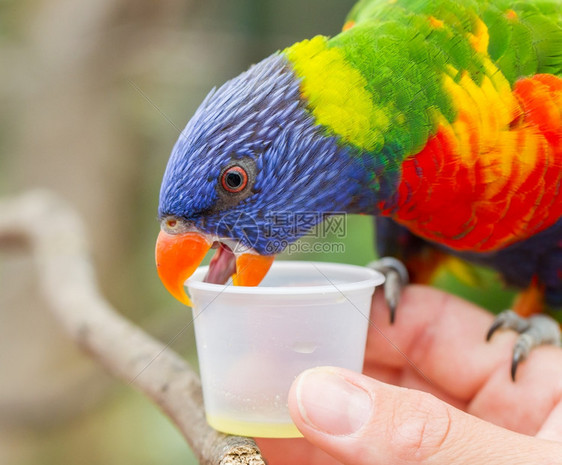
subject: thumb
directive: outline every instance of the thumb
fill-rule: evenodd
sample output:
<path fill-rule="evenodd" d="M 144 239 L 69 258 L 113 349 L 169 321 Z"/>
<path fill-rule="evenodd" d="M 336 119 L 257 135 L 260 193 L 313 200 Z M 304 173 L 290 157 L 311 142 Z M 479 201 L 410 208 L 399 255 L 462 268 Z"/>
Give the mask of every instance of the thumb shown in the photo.
<path fill-rule="evenodd" d="M 344 464 L 365 465 L 392 463 L 397 465 L 404 464 L 474 464 L 559 463 L 561 446 L 555 442 L 541 440 L 504 429 L 465 413 L 424 392 L 388 385 L 360 374 L 343 369 L 324 367 L 305 371 L 294 382 L 288 399 L 293 420 L 308 441 L 329 453 Z"/>

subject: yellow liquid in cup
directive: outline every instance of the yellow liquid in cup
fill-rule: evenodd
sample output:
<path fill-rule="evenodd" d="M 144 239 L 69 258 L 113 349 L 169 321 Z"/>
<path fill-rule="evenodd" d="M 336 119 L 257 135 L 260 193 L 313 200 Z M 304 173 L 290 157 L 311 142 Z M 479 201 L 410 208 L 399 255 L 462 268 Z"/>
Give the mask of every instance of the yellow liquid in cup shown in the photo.
<path fill-rule="evenodd" d="M 207 421 L 214 429 L 228 434 L 251 437 L 278 438 L 295 438 L 303 436 L 293 423 L 272 423 L 246 422 L 226 417 L 207 415 Z"/>

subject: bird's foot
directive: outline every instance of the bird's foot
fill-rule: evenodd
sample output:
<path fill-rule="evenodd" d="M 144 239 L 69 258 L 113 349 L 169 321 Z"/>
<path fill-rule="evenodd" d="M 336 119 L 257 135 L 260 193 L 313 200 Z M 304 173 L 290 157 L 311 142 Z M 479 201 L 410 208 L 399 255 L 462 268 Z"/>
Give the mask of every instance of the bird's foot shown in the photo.
<path fill-rule="evenodd" d="M 390 311 L 390 323 L 393 324 L 395 320 L 396 311 L 403 288 L 408 284 L 409 279 L 408 272 L 404 264 L 398 259 L 391 257 L 383 257 L 378 260 L 371 262 L 367 266 L 380 272 L 385 276 L 384 291 L 385 299 Z"/>
<path fill-rule="evenodd" d="M 533 348 L 539 345 L 549 345 L 562 346 L 561 332 L 559 323 L 549 316 L 542 314 L 538 314 L 525 318 L 520 316 L 512 310 L 507 310 L 498 314 L 490 328 L 487 334 L 487 340 L 489 341 L 494 333 L 499 329 L 511 329 L 517 332 L 519 335 L 514 345 L 511 368 L 511 376 L 513 381 L 515 381 L 516 370 L 520 362 L 525 359 Z"/>

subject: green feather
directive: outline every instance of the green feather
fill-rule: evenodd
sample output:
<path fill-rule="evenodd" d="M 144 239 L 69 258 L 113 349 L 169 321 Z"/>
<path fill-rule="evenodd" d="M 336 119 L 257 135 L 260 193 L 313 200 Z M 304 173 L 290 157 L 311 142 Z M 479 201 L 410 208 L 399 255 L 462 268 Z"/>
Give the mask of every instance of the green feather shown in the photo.
<path fill-rule="evenodd" d="M 463 37 L 474 28 L 474 18 L 480 18 L 486 24 L 490 38 L 488 53 L 511 83 L 521 77 L 539 73 L 549 73 L 557 75 L 562 74 L 562 9 L 561 2 L 556 0 L 546 1 L 536 0 L 524 1 L 494 0 L 490 1 L 474 0 L 455 1 L 451 0 L 399 0 L 395 2 L 376 0 L 360 0 L 350 12 L 347 20 L 359 24 L 374 20 L 383 21 L 392 20 L 420 27 L 411 18 L 416 14 L 422 17 L 433 16 L 445 22 L 456 37 Z M 458 64 L 465 63 L 460 69 L 472 70 L 461 50 L 449 50 Z M 508 19 L 505 13 L 512 9 L 518 16 L 514 19 Z M 448 44 L 441 44 L 446 52 Z"/>

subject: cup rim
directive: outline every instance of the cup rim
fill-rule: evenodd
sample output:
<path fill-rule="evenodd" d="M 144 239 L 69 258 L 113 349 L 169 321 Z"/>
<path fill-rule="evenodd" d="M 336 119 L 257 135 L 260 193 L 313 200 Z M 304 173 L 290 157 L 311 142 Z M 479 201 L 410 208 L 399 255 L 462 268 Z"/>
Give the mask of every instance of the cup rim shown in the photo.
<path fill-rule="evenodd" d="M 183 285 L 188 289 L 214 292 L 218 294 L 235 295 L 298 295 L 312 295 L 349 292 L 375 287 L 381 285 L 385 279 L 383 274 L 371 268 L 356 265 L 326 262 L 281 260 L 273 263 L 272 269 L 301 269 L 313 266 L 317 269 L 345 271 L 346 270 L 360 270 L 370 276 L 363 280 L 336 284 L 326 284 L 297 287 L 293 286 L 234 286 L 230 284 L 222 285 L 203 282 L 195 278 L 202 278 L 209 268 L 208 266 L 199 267 Z"/>

